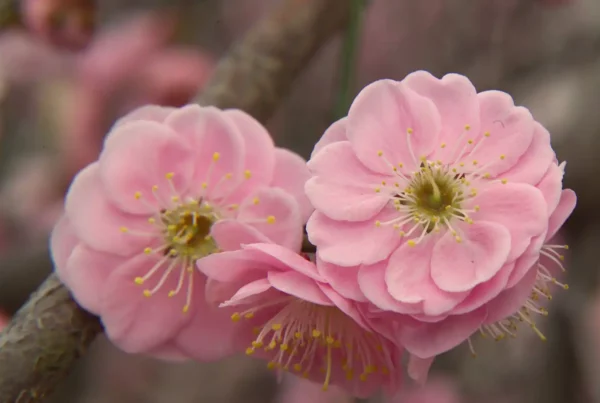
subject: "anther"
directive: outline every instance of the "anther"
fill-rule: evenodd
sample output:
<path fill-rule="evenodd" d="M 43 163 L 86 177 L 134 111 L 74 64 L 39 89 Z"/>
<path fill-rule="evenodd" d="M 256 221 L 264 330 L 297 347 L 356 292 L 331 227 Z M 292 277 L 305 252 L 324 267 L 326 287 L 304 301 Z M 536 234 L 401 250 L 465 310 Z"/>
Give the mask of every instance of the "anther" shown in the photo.
<path fill-rule="evenodd" d="M 213 155 L 213 157 L 212 157 L 215 162 L 219 160 L 220 158 L 220 153 L 218 152 L 214 152 Z"/>
<path fill-rule="evenodd" d="M 269 224 L 273 224 L 277 221 L 276 220 L 275 216 L 271 215 L 267 217 L 267 223 Z"/>
<path fill-rule="evenodd" d="M 136 191 L 134 195 L 135 199 L 139 200 L 142 196 L 141 192 L 138 191 L 137 193 Z"/>
<path fill-rule="evenodd" d="M 245 170 L 244 173 L 246 179 L 250 179 L 252 175 L 250 170 Z"/>

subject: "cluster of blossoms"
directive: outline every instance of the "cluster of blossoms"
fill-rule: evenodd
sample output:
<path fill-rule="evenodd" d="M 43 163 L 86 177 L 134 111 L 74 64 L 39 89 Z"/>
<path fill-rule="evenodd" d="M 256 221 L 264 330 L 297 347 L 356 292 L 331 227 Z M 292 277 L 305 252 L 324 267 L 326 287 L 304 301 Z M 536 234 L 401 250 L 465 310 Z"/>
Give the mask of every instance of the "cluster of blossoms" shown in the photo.
<path fill-rule="evenodd" d="M 402 356 L 408 353 L 408 374 L 416 380 L 424 380 L 434 357 L 468 340 L 476 331 L 498 339 L 515 335 L 519 324 L 525 324 L 545 339 L 536 325 L 536 314 L 547 315 L 544 305 L 555 286 L 567 288 L 555 278 L 563 267 L 562 246 L 549 243 L 575 207 L 575 193 L 561 188 L 565 164 L 559 164 L 551 147 L 549 134 L 524 108 L 515 106 L 509 94 L 493 91 L 478 93 L 467 78 L 452 73 L 440 79 L 420 70 L 401 81 L 381 80 L 366 87 L 356 98 L 346 118 L 333 123 L 316 146 L 309 162 L 286 150 L 275 147 L 267 131 L 243 111 L 187 106 L 182 108 L 142 107 L 117 122 L 107 136 L 100 158 L 79 173 L 67 194 L 65 213 L 52 234 L 51 247 L 57 272 L 81 306 L 101 317 L 108 337 L 123 350 L 171 359 L 215 360 L 239 351 L 266 360 L 270 369 L 289 372 L 322 383 L 324 390 L 335 384 L 362 398 L 382 389 L 393 395 L 402 383 Z M 301 254 L 304 227 L 317 253 Z"/>

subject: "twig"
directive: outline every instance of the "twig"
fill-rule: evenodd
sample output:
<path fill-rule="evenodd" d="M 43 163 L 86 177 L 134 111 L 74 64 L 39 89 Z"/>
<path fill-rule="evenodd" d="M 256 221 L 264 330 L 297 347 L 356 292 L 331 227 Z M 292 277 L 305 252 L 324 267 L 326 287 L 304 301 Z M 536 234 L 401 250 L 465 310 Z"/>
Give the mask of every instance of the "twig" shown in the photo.
<path fill-rule="evenodd" d="M 269 117 L 294 79 L 318 48 L 335 32 L 340 29 L 347 18 L 349 3 L 345 0 L 285 0 L 250 32 L 219 65 L 205 92 L 199 99 L 200 104 L 210 104 L 225 108 L 242 108 L 263 122 Z M 0 403 L 13 403 L 38 402 L 52 391 L 70 371 L 77 358 L 82 355 L 101 328 L 98 319 L 85 312 L 71 300 L 68 292 L 52 274 L 19 311 L 8 328 L 0 334 Z"/>

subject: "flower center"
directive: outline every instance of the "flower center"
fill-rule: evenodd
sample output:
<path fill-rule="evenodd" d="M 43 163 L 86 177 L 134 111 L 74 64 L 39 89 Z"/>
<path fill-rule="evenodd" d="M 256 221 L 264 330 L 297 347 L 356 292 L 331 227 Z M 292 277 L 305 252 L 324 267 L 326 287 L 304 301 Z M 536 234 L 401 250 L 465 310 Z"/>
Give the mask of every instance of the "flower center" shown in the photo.
<path fill-rule="evenodd" d="M 183 204 L 178 206 L 172 210 L 165 210 L 161 211 L 161 219 L 163 227 L 163 234 L 167 247 L 164 254 L 169 253 L 173 256 L 185 257 L 196 260 L 215 252 L 217 249 L 216 245 L 210 234 L 211 225 L 218 219 L 208 203 L 192 202 L 187 204 Z"/>
<path fill-rule="evenodd" d="M 386 344 L 379 336 L 365 330 L 352 319 L 336 307 L 319 305 L 292 297 L 287 296 L 239 313 L 232 314 L 232 320 L 237 322 L 243 317 L 256 323 L 254 330 L 256 337 L 245 353 L 251 355 L 258 352 L 270 359 L 268 369 L 288 370 L 292 369 L 306 378 L 318 371 L 323 374 L 323 390 L 328 390 L 335 365 L 339 365 L 344 372 L 347 380 L 353 380 L 356 375 L 360 381 L 366 381 L 369 376 L 378 372 L 383 375 L 388 375 L 393 365 Z M 266 318 L 261 311 L 277 306 L 281 307 Z"/>

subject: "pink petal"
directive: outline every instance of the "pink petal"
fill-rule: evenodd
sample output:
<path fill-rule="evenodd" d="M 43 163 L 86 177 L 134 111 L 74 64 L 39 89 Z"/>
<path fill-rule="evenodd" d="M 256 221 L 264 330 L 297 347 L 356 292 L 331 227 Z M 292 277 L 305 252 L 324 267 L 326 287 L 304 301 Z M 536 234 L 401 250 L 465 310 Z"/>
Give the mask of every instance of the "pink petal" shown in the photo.
<path fill-rule="evenodd" d="M 248 250 L 238 250 L 234 251 L 213 254 L 197 260 L 196 264 L 197 268 L 209 278 L 222 282 L 228 283 L 255 273 L 264 273 L 265 278 L 269 267 L 262 258 L 264 254 L 258 251 Z"/>
<path fill-rule="evenodd" d="M 512 98 L 508 94 L 498 91 L 485 91 L 477 95 L 480 105 L 480 133 L 490 132 L 490 137 L 480 139 L 482 142 L 473 153 L 461 159 L 470 164 L 474 159 L 485 164 L 493 163 L 485 171 L 493 176 L 506 171 L 517 164 L 519 160 L 525 153 L 532 142 L 534 129 L 534 122 L 528 110 L 522 107 L 515 107 Z"/>
<path fill-rule="evenodd" d="M 356 266 L 362 264 L 372 264 L 385 259 L 401 244 L 402 239 L 394 229 L 392 225 L 382 225 L 376 228 L 375 221 L 383 222 L 395 218 L 395 209 L 385 209 L 371 220 L 359 222 L 334 221 L 318 211 L 313 214 L 307 224 L 307 231 L 310 242 L 318 247 L 320 256 L 324 261 L 343 266 Z"/>
<path fill-rule="evenodd" d="M 143 285 L 137 285 L 133 279 L 146 275 L 153 266 L 160 260 L 159 256 L 142 254 L 117 267 L 108 279 L 102 292 L 100 313 L 107 335 L 115 344 L 128 353 L 142 353 L 154 348 L 174 338 L 185 324 L 189 322 L 198 306 L 198 301 L 193 297 L 204 296 L 204 283 L 199 273 L 193 273 L 194 281 L 192 292 L 192 303 L 188 312 L 184 313 L 183 308 L 186 303 L 187 279 L 184 288 L 176 295 L 172 297 L 168 296 L 170 290 L 176 290 L 179 277 L 179 266 L 167 277 L 166 281 L 155 294 L 150 297 L 144 296 L 143 290 L 153 288 L 158 282 L 167 268 L 169 261 Z"/>
<path fill-rule="evenodd" d="M 163 123 L 170 114 L 178 108 L 155 105 L 147 105 L 136 109 L 116 121 L 112 128 L 128 123 L 138 121 L 149 121 L 159 123 Z M 105 140 L 105 143 L 111 137 L 112 137 L 110 133 Z M 114 130 L 110 132 L 114 134 Z"/>
<path fill-rule="evenodd" d="M 561 197 L 562 187 L 562 183 L 564 172 L 562 168 L 552 163 L 542 179 L 536 186 L 542 193 L 547 205 L 547 213 L 546 217 L 550 216 L 557 206 Z"/>
<path fill-rule="evenodd" d="M 410 353 L 407 369 L 408 374 L 410 378 L 416 381 L 419 385 L 423 385 L 426 383 L 429 371 L 432 364 L 435 358 L 436 357 L 432 357 L 423 359 L 411 354 Z"/>
<path fill-rule="evenodd" d="M 357 159 L 350 143 L 346 141 L 341 141 L 328 146 L 323 149 L 313 158 L 309 161 L 308 166 L 314 176 L 306 184 L 306 194 L 315 207 L 330 218 L 338 220 L 361 221 L 371 218 L 380 211 L 390 200 L 390 195 L 385 188 L 379 192 L 375 190 L 382 187 L 382 181 L 386 181 L 390 184 L 394 182 L 394 177 L 377 174 L 369 170 Z"/>
<path fill-rule="evenodd" d="M 515 262 L 515 266 L 509 277 L 506 288 L 512 288 L 528 273 L 532 266 L 536 265 L 540 257 L 540 251 L 546 237 L 545 233 L 533 238 L 529 246 L 526 250 Z"/>
<path fill-rule="evenodd" d="M 208 304 L 202 290 L 203 276 L 199 276 L 199 280 L 198 294 L 194 294 L 195 304 L 193 315 L 189 321 L 175 336 L 175 345 L 187 356 L 199 361 L 213 361 L 222 359 L 233 354 L 234 350 L 233 340 L 236 334 L 236 328 L 231 319 L 232 310 L 221 308 Z"/>
<path fill-rule="evenodd" d="M 461 243 L 457 242 L 452 234 L 448 230 L 434 246 L 431 258 L 431 276 L 434 282 L 440 289 L 451 292 L 467 291 L 479 284 L 489 280 L 500 270 L 505 263 L 510 250 L 511 242 L 510 234 L 507 229 L 497 223 L 477 221 L 471 225 L 465 224 L 460 226 L 459 234 L 462 239 Z"/>
<path fill-rule="evenodd" d="M 304 189 L 307 181 L 310 177 L 310 173 L 307 167 L 306 161 L 299 155 L 283 148 L 276 148 L 275 152 L 276 162 L 273 178 L 271 185 L 282 189 L 294 197 L 300 208 L 303 223 L 305 224 L 314 209 L 307 196 Z"/>
<path fill-rule="evenodd" d="M 507 260 L 512 261 L 522 254 L 530 244 L 531 238 L 540 234 L 546 230 L 547 224 L 546 204 L 542 195 L 537 189 L 530 185 L 515 183 L 508 183 L 495 185 L 483 190 L 472 202 L 480 207 L 480 211 L 473 213 L 471 217 L 476 223 L 482 221 L 498 223 L 510 231 L 511 249 Z"/>
<path fill-rule="evenodd" d="M 525 302 L 530 295 L 536 279 L 537 273 L 537 268 L 532 268 L 522 279 L 517 285 L 505 291 L 487 304 L 488 316 L 485 321 L 486 324 L 490 324 L 503 319 L 513 314 L 524 305 Z"/>
<path fill-rule="evenodd" d="M 462 302 L 452 310 L 452 314 L 456 315 L 470 312 L 480 307 L 492 299 L 499 295 L 502 291 L 506 289 L 508 280 L 515 266 L 515 261 L 504 265 L 497 274 L 488 281 L 476 286 Z"/>
<path fill-rule="evenodd" d="M 252 251 L 257 251 L 261 252 L 260 261 L 268 264 L 273 268 L 284 271 L 294 270 L 317 281 L 324 281 L 323 277 L 318 272 L 315 264 L 305 258 L 292 250 L 290 250 L 275 244 L 253 244 L 245 246 L 245 250 Z"/>
<path fill-rule="evenodd" d="M 228 300 L 220 304 L 220 307 L 224 307 L 233 306 L 246 302 L 246 299 L 265 292 L 272 288 L 271 282 L 267 278 L 263 278 L 248 283 L 239 288 L 235 294 Z"/>
<path fill-rule="evenodd" d="M 301 274 L 301 273 L 291 271 L 287 272 L 280 272 L 270 271 L 268 274 L 268 280 L 272 286 L 286 294 L 294 296 L 300 299 L 305 300 L 319 305 L 330 306 L 334 304 L 331 301 L 321 290 L 314 280 Z"/>
<path fill-rule="evenodd" d="M 377 172 L 391 174 L 392 170 L 385 160 L 379 156 L 380 150 L 389 163 L 396 165 L 402 162 L 407 172 L 416 170 L 420 164 L 420 157 L 429 155 L 434 148 L 438 144 L 441 125 L 439 113 L 432 101 L 419 95 L 403 84 L 390 80 L 379 80 L 365 87 L 355 99 L 348 114 L 347 135 L 354 149 L 359 160 L 369 168 Z M 408 128 L 412 129 L 412 134 L 407 134 Z M 413 153 L 409 151 L 412 147 Z"/>
<path fill-rule="evenodd" d="M 76 235 L 71 224 L 66 216 L 62 216 L 54 227 L 50 237 L 50 250 L 55 269 L 63 282 L 65 282 L 61 273 L 66 267 L 67 261 L 69 257 L 79 242 L 79 240 Z"/>
<path fill-rule="evenodd" d="M 430 273 L 431 269 L 432 252 L 436 243 L 434 237 L 427 237 L 419 244 L 412 247 L 405 243 L 390 256 L 385 275 L 385 280 L 389 294 L 400 302 L 411 304 L 422 303 L 424 314 L 433 316 L 440 315 L 448 312 L 462 301 L 467 296 L 468 292 L 449 293 L 439 289 L 433 281 Z"/>
<path fill-rule="evenodd" d="M 442 143 L 453 144 L 458 136 L 465 131 L 465 127 L 469 125 L 472 133 L 479 133 L 479 107 L 476 90 L 468 78 L 458 74 L 447 74 L 441 80 L 425 71 L 418 71 L 410 74 L 403 80 L 409 88 L 418 94 L 432 100 L 441 116 L 441 130 L 438 140 L 440 146 Z M 435 160 L 450 161 L 455 150 L 451 147 L 438 148 L 430 159 Z"/>
<path fill-rule="evenodd" d="M 89 246 L 97 250 L 117 254 L 126 255 L 143 250 L 154 237 L 144 237 L 122 232 L 122 226 L 132 230 L 142 230 L 149 231 L 151 227 L 144 218 L 123 213 L 110 203 L 107 199 L 99 177 L 99 164 L 94 163 L 81 171 L 75 178 L 66 196 L 65 211 L 73 230 L 78 238 Z"/>
<path fill-rule="evenodd" d="M 385 282 L 385 275 L 387 267 L 387 260 L 370 266 L 361 266 L 358 275 L 358 280 L 361 291 L 370 302 L 380 309 L 385 311 L 389 311 L 406 314 L 416 314 L 422 312 L 422 303 L 412 304 L 400 303 L 389 294 L 387 285 Z"/>
<path fill-rule="evenodd" d="M 170 205 L 172 196 L 178 196 L 187 190 L 191 175 L 192 157 L 190 148 L 170 130 L 162 124 L 146 121 L 139 121 L 116 127 L 114 137 L 102 153 L 99 160 L 100 174 L 103 184 L 110 199 L 124 211 L 135 214 L 148 214 Z M 175 173 L 172 181 L 177 193 L 174 193 L 166 177 L 167 173 Z M 162 202 L 158 202 L 153 194 L 152 189 L 155 185 L 159 187 L 157 193 Z M 142 200 L 138 200 L 135 196 L 136 192 L 140 192 Z"/>
<path fill-rule="evenodd" d="M 173 343 L 168 342 L 162 345 L 152 349 L 146 353 L 147 355 L 161 360 L 175 362 L 182 362 L 186 361 L 190 359 L 184 352 Z"/>
<path fill-rule="evenodd" d="M 303 234 L 303 226 L 302 217 L 298 205 L 292 196 L 282 189 L 265 187 L 257 190 L 250 195 L 243 201 L 239 207 L 239 213 L 236 219 L 241 222 L 249 225 L 258 230 L 272 241 L 295 251 L 300 251 Z"/>
<path fill-rule="evenodd" d="M 522 155 L 517 164 L 507 171 L 501 174 L 502 178 L 506 179 L 510 182 L 518 182 L 536 185 L 542 178 L 555 157 L 555 154 L 550 145 L 550 133 L 539 123 L 534 121 L 534 129 L 532 142 L 526 152 Z"/>
<path fill-rule="evenodd" d="M 373 330 L 368 324 L 359 308 L 360 305 L 353 301 L 348 300 L 335 291 L 329 284 L 323 283 L 317 283 L 319 288 L 327 298 L 330 303 L 335 306 L 341 311 L 351 318 L 360 326 L 367 331 L 371 331 Z"/>
<path fill-rule="evenodd" d="M 345 267 L 334 265 L 323 261 L 317 256 L 317 268 L 319 272 L 332 287 L 344 297 L 357 301 L 365 302 L 366 298 L 361 291 L 358 282 L 358 275 L 360 268 L 359 266 L 353 267 Z"/>
<path fill-rule="evenodd" d="M 548 232 L 545 239 L 550 240 L 559 230 L 574 210 L 577 200 L 575 192 L 570 189 L 564 189 L 561 194 L 560 201 L 550 217 L 548 227 Z"/>
<path fill-rule="evenodd" d="M 271 242 L 266 236 L 257 229 L 247 224 L 234 220 L 228 219 L 226 220 L 218 220 L 211 228 L 211 235 L 214 239 L 219 249 L 223 251 L 239 250 L 242 245 L 254 243 L 267 243 Z"/>
<path fill-rule="evenodd" d="M 416 322 L 405 324 L 401 324 L 398 329 L 398 336 L 400 341 L 409 352 L 418 357 L 423 359 L 430 358 L 447 351 L 455 347 L 465 341 L 473 332 L 477 330 L 484 321 L 486 317 L 486 310 L 482 308 L 475 311 L 462 315 L 451 316 L 444 320 L 436 323 L 420 323 Z"/>
<path fill-rule="evenodd" d="M 90 312 L 95 314 L 99 314 L 101 309 L 101 296 L 108 278 L 118 267 L 124 261 L 123 257 L 113 255 L 96 251 L 80 243 L 73 251 L 61 276 L 65 278 L 70 290 L 78 304 Z"/>
<path fill-rule="evenodd" d="M 202 195 L 213 201 L 228 197 L 244 180 L 245 148 L 243 136 L 235 125 L 224 112 L 212 107 L 201 107 L 197 105 L 188 105 L 171 114 L 164 123 L 177 133 L 181 138 L 186 140 L 190 148 L 195 151 L 192 180 L 191 193 Z M 204 182 L 207 187 L 203 189 Z"/>
<path fill-rule="evenodd" d="M 266 186 L 271 183 L 276 168 L 275 147 L 272 138 L 264 127 L 257 121 L 249 115 L 240 110 L 234 109 L 224 110 L 224 116 L 236 127 L 244 141 L 244 156 L 245 160 L 243 165 L 244 173 L 244 179 L 240 186 L 233 193 L 227 197 L 228 202 L 234 203 L 238 203 L 251 192 L 255 187 Z M 250 175 L 245 175 L 247 170 Z"/>
<path fill-rule="evenodd" d="M 338 120 L 333 123 L 328 127 L 323 135 L 315 145 L 311 155 L 311 160 L 315 157 L 318 152 L 326 146 L 333 143 L 347 140 L 346 132 L 347 116 Z"/>

